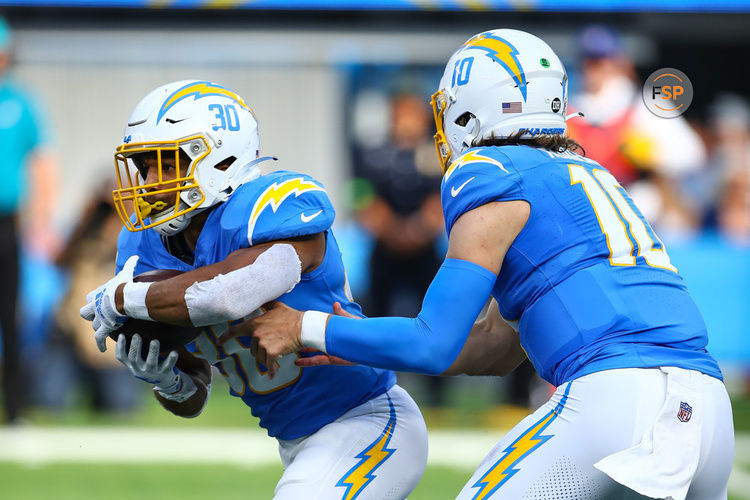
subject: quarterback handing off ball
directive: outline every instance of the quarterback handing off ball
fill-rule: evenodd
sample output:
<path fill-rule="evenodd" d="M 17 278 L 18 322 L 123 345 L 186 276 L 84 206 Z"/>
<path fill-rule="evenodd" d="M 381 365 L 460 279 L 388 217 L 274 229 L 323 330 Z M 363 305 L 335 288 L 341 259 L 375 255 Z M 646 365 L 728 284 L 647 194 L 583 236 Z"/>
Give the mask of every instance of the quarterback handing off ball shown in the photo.
<path fill-rule="evenodd" d="M 144 359 L 148 353 L 150 342 L 155 339 L 160 341 L 160 351 L 165 353 L 185 345 L 197 337 L 202 331 L 201 327 L 182 326 L 132 318 L 128 318 L 122 326 L 108 335 L 116 342 L 120 334 L 125 334 L 129 347 L 132 336 L 137 333 L 142 338 L 141 353 Z M 165 269 L 148 271 L 134 277 L 134 282 L 158 282 L 184 273 L 178 270 Z"/>

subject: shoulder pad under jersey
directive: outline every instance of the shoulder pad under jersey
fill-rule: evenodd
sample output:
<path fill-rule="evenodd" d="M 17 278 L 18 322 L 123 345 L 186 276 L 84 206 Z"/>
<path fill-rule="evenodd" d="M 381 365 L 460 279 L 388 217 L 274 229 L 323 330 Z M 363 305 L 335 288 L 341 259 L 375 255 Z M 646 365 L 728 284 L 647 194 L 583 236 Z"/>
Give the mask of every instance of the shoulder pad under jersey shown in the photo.
<path fill-rule="evenodd" d="M 461 215 L 480 206 L 494 201 L 515 200 L 523 198 L 519 174 L 508 156 L 503 153 L 498 147 L 484 147 L 471 149 L 455 160 L 449 167 L 443 177 L 441 189 L 441 197 L 447 233 L 449 234 L 453 225 Z"/>
<path fill-rule="evenodd" d="M 221 217 L 222 232 L 235 234 L 239 243 L 250 246 L 269 241 L 313 234 L 325 231 L 330 228 L 335 217 L 335 212 L 323 185 L 308 175 L 287 171 L 278 171 L 260 177 L 239 187 L 229 199 Z"/>

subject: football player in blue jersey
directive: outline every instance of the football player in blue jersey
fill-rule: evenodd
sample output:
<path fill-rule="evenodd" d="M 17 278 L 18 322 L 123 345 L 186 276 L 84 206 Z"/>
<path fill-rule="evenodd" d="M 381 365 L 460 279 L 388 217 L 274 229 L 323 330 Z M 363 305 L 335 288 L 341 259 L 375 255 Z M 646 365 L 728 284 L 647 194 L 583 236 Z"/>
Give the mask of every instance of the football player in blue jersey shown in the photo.
<path fill-rule="evenodd" d="M 117 276 L 90 293 L 80 314 L 93 322 L 100 351 L 106 350 L 106 337 L 129 317 L 179 325 L 204 327 L 199 336 L 187 346 L 160 356 L 159 340 L 151 341 L 147 354 L 141 354 L 141 336 L 134 335 L 128 347 L 124 334 L 117 340 L 116 355 L 137 377 L 153 385 L 156 398 L 169 411 L 183 417 L 196 417 L 202 410 L 210 393 L 212 364 L 228 382 L 231 394 L 246 403 L 270 436 L 277 438 L 284 471 L 275 492 L 275 499 L 359 499 L 406 498 L 424 472 L 427 454 L 426 430 L 420 412 L 408 394 L 397 385 L 392 371 L 364 366 L 332 366 L 323 370 L 299 368 L 294 362 L 303 355 L 295 352 L 263 366 L 254 356 L 256 347 L 250 337 L 240 337 L 219 346 L 216 339 L 233 321 L 258 313 L 261 305 L 274 297 L 297 308 L 324 309 L 339 301 L 348 312 L 361 317 L 361 311 L 350 295 L 339 250 L 331 229 L 335 213 L 323 185 L 306 175 L 282 170 L 261 176 L 258 165 L 259 136 L 255 116 L 241 97 L 227 88 L 205 81 L 178 81 L 155 89 L 136 106 L 115 155 L 119 188 L 112 193 L 125 226 L 118 240 Z M 184 271 L 176 277 L 152 283 L 133 281 L 133 275 L 160 268 Z"/>
<path fill-rule="evenodd" d="M 449 242 L 447 257 L 425 296 L 420 314 L 415 318 L 354 319 L 317 311 L 299 312 L 279 303 L 263 316 L 248 321 L 221 339 L 230 339 L 234 333 L 252 330 L 261 361 L 308 346 L 345 360 L 390 369 L 431 373 L 505 374 L 527 355 L 541 376 L 557 388 L 549 402 L 521 422 L 492 449 L 460 493 L 459 499 L 590 499 L 655 498 L 724 500 L 733 456 L 733 428 L 731 408 L 718 365 L 707 351 L 707 332 L 702 317 L 662 243 L 617 180 L 603 166 L 578 154 L 578 145 L 566 137 L 567 74 L 558 57 L 546 43 L 529 33 L 503 29 L 481 33 L 466 41 L 450 59 L 437 92 L 433 95 L 438 153 L 444 167 L 442 201 Z M 298 361 L 302 365 L 334 363 L 326 357 Z M 487 316 L 474 323 L 489 297 L 491 301 Z"/>

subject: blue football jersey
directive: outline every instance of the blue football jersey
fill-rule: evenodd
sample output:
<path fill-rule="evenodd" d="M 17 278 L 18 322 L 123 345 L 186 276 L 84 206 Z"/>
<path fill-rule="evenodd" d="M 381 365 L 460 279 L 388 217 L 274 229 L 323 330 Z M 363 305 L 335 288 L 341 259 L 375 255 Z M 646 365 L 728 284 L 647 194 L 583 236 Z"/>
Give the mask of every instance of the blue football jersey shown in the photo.
<path fill-rule="evenodd" d="M 507 252 L 492 292 L 503 317 L 519 331 L 522 346 L 538 372 L 545 380 L 557 385 L 589 373 L 616 368 L 674 366 L 696 370 L 721 379 L 718 363 L 706 352 L 707 338 L 706 326 L 682 279 L 672 264 L 664 246 L 617 180 L 601 164 L 569 152 L 558 154 L 526 146 L 471 148 L 448 168 L 443 180 L 442 200 L 447 232 L 463 213 L 493 201 L 526 200 L 531 207 L 529 219 Z"/>
<path fill-rule="evenodd" d="M 130 255 L 140 255 L 136 275 L 152 269 L 176 269 L 184 271 L 222 261 L 233 251 L 260 243 L 325 232 L 326 250 L 322 264 L 309 273 L 303 274 L 299 283 L 279 300 L 296 309 L 331 311 L 333 303 L 339 301 L 349 313 L 362 316 L 361 309 L 351 298 L 340 252 L 330 226 L 335 218 L 335 212 L 322 185 L 306 175 L 280 170 L 242 185 L 229 199 L 212 210 L 196 244 L 194 266 L 189 265 L 168 253 L 159 235 L 151 230 L 132 233 L 123 228 L 118 241 L 117 269 L 120 269 Z M 217 367 L 229 384 L 231 394 L 242 399 L 271 436 L 283 439 L 293 439 L 310 434 L 339 417 L 350 409 L 383 393 L 395 384 L 395 374 L 391 371 L 361 366 L 325 366 L 306 369 L 295 366 L 294 361 L 303 354 L 292 354 L 280 359 L 280 369 L 272 381 L 267 375 L 266 367 L 257 362 L 250 352 L 250 337 L 240 337 L 218 347 L 215 339 L 226 329 L 228 325 L 216 325 L 205 329 L 195 341 L 187 346 L 190 351 Z"/>

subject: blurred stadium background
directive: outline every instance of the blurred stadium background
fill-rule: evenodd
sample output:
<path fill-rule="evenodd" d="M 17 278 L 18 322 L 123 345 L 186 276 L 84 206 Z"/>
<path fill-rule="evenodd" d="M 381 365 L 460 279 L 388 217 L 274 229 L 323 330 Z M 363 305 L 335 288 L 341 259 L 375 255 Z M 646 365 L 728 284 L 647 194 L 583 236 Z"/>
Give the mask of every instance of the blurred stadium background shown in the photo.
<path fill-rule="evenodd" d="M 0 13 L 8 22 L 0 34 L 0 50 L 12 54 L 11 77 L 34 103 L 39 137 L 33 153 L 45 167 L 31 171 L 19 213 L 22 240 L 20 318 L 25 409 L 11 425 L 0 427 L 0 498 L 200 498 L 208 495 L 249 499 L 270 498 L 281 471 L 275 447 L 240 401 L 232 401 L 218 376 L 207 410 L 196 420 L 181 420 L 161 410 L 144 385 L 119 368 L 110 351 L 106 357 L 95 351 L 88 328 L 76 319 L 85 291 L 99 284 L 112 269 L 118 224 L 106 200 L 113 178 L 112 155 L 130 111 L 146 92 L 167 81 L 191 78 L 213 80 L 238 91 L 253 108 L 260 122 L 262 153 L 278 155 L 279 167 L 307 172 L 325 183 L 338 211 L 337 232 L 353 290 L 369 315 L 413 314 L 446 245 L 436 190 L 440 175 L 431 143 L 431 115 L 426 103 L 450 54 L 470 35 L 490 28 L 509 27 L 534 32 L 555 48 L 569 70 L 571 105 L 590 115 L 570 130 L 607 167 L 617 163 L 618 175 L 655 226 L 705 316 L 709 329 L 710 351 L 719 359 L 733 398 L 737 436 L 736 464 L 730 483 L 730 499 L 750 498 L 750 259 L 750 91 L 745 72 L 750 51 L 750 0 L 583 1 L 427 0 L 208 0 L 0 0 Z M 398 377 L 422 407 L 431 433 L 430 463 L 424 479 L 410 499 L 453 498 L 476 465 L 505 431 L 547 398 L 550 389 L 527 366 L 509 379 Z M 660 122 L 644 114 L 639 85 L 651 72 L 660 67 L 676 67 L 691 77 L 695 98 L 681 119 Z M 12 107 L 0 105 L 0 128 L 8 128 L 14 119 Z"/>

